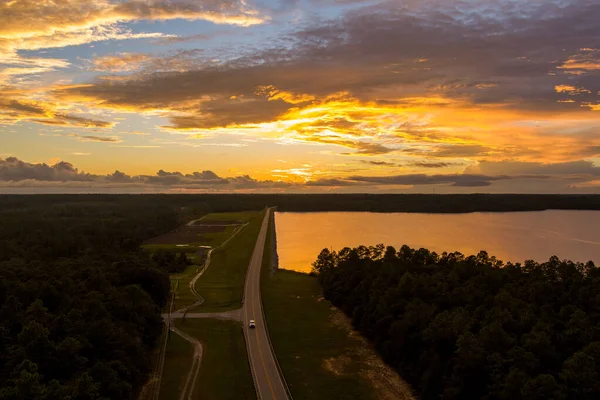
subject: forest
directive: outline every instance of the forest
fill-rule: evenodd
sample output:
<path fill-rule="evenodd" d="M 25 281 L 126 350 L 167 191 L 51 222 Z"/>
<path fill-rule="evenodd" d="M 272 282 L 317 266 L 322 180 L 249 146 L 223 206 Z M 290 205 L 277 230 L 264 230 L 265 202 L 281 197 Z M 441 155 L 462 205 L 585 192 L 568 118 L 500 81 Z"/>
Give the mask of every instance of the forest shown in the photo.
<path fill-rule="evenodd" d="M 400 250 L 380 245 L 373 247 L 344 248 L 337 253 L 324 249 L 313 264 L 313 274 L 317 275 L 323 287 L 325 297 L 352 319 L 353 326 L 369 339 L 385 361 L 413 386 L 418 397 L 424 400 L 435 399 L 591 400 L 600 398 L 600 270 L 592 263 L 575 263 L 553 257 L 543 263 L 505 264 L 484 252 L 471 256 L 455 253 L 436 254 L 425 249 L 413 249 L 404 245 Z"/>
<path fill-rule="evenodd" d="M 166 208 L 171 209 L 182 207 L 189 212 L 203 214 L 210 212 L 227 212 L 263 209 L 267 206 L 276 206 L 279 211 L 307 212 L 330 211 L 406 212 L 443 213 L 461 213 L 483 211 L 495 212 L 504 211 L 537 211 L 549 209 L 578 210 L 600 210 L 600 195 L 539 195 L 517 194 L 446 194 L 442 195 L 424 194 L 151 194 L 125 195 L 92 194 L 88 195 L 0 195 L 0 209 L 17 208 L 60 206 L 66 204 L 73 206 L 89 204 L 120 204 L 135 212 L 136 205 L 142 215 L 146 209 Z"/>
<path fill-rule="evenodd" d="M 139 249 L 141 244 L 205 213 L 263 209 L 266 205 L 277 206 L 280 211 L 464 212 L 557 209 L 600 209 L 600 196 L 460 195 L 212 195 L 0 195 L 0 400 L 109 399 L 135 399 L 151 372 L 151 355 L 162 329 L 160 313 L 169 293 L 168 272 L 182 270 L 187 262 L 184 256 L 159 253 L 151 257 Z M 553 260 L 545 264 L 508 265 L 498 269 L 498 262 L 483 255 L 466 258 L 457 254 L 439 256 L 424 250 L 359 248 L 321 256 L 318 269 L 327 297 L 353 318 L 355 326 L 372 340 L 386 360 L 417 388 L 424 398 L 482 398 L 535 397 L 532 393 L 553 393 L 543 399 L 593 398 L 598 395 L 596 376 L 600 353 L 598 309 L 599 297 L 593 289 L 600 282 L 597 268 Z"/>
<path fill-rule="evenodd" d="M 118 201 L 90 196 L 84 202 L 62 195 L 50 200 L 34 196 L 27 196 L 16 199 L 0 197 L 0 399 L 22 400 L 95 399 L 135 399 L 151 372 L 151 355 L 162 330 L 160 310 L 166 303 L 170 285 L 166 269 L 171 267 L 168 258 L 154 261 L 138 247 L 149 238 L 173 229 L 186 219 L 196 216 L 193 210 L 170 205 L 147 203 L 142 205 L 133 199 L 122 198 Z"/>

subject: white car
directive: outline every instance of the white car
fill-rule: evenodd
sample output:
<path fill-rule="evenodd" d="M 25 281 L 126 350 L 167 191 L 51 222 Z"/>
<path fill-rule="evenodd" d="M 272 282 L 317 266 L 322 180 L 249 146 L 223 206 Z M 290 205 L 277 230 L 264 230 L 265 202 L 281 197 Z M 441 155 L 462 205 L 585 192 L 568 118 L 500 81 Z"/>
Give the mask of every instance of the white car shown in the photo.
<path fill-rule="evenodd" d="M 255 328 L 255 322 L 254 320 L 250 320 L 249 323 L 249 328 Z"/>

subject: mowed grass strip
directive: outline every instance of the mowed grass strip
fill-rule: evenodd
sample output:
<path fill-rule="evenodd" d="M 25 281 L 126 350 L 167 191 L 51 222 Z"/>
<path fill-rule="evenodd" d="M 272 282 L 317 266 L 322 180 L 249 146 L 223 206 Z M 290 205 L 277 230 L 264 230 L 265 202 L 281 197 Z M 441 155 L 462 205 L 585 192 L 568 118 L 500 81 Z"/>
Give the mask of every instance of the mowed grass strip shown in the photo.
<path fill-rule="evenodd" d="M 204 263 L 207 256 L 203 255 L 196 257 L 200 248 L 194 245 L 193 250 L 194 254 L 188 254 L 188 258 L 194 263 L 187 267 L 182 273 L 174 274 L 170 274 L 171 284 L 175 291 L 175 300 L 173 310 L 178 310 L 184 307 L 194 304 L 198 299 L 189 289 L 188 284 L 192 280 Z M 236 229 L 241 229 L 241 225 L 235 226 L 226 226 L 222 232 L 218 232 L 204 235 L 211 235 L 210 240 L 204 241 L 203 246 L 209 245 L 212 247 L 217 247 L 227 240 L 233 234 Z M 218 219 L 225 222 L 230 221 L 235 222 L 240 221 L 244 222 L 259 214 L 258 210 L 251 212 L 242 212 L 215 214 L 207 214 L 212 219 Z M 158 245 L 145 245 L 144 248 L 149 251 L 158 249 L 177 252 L 189 252 L 191 247 L 176 247 L 173 245 Z M 208 252 L 207 248 L 202 248 L 203 252 Z M 215 252 L 211 264 L 211 268 L 214 261 Z M 238 234 L 242 235 L 247 228 Z"/>
<path fill-rule="evenodd" d="M 168 340 L 159 396 L 160 400 L 178 400 L 185 381 L 192 364 L 193 346 L 188 342 L 174 332 L 170 332 L 170 336 Z"/>
<path fill-rule="evenodd" d="M 216 312 L 240 308 L 242 299 L 247 268 L 259 233 L 264 212 L 254 212 L 245 228 L 223 247 L 215 250 L 212 254 L 211 262 L 206 271 L 196 283 L 196 290 L 204 298 L 204 302 L 195 312 Z"/>
<path fill-rule="evenodd" d="M 194 264 L 187 266 L 183 273 L 175 274 L 170 274 L 170 280 L 175 292 L 175 298 L 173 311 L 175 311 L 195 303 L 198 299 L 189 289 L 189 283 L 198 272 L 201 266 Z"/>
<path fill-rule="evenodd" d="M 240 322 L 209 319 L 188 319 L 176 321 L 176 327 L 203 343 L 203 355 L 199 373 L 192 398 L 207 400 L 256 400 L 254 386 L 249 367 L 242 328 Z M 187 371 L 182 371 L 183 376 L 187 375 Z M 191 359 L 192 350 L 188 352 Z"/>
<path fill-rule="evenodd" d="M 201 234 L 199 238 L 199 243 L 212 247 L 217 247 L 229 238 L 239 226 L 225 226 L 223 231 L 219 232 L 207 233 Z"/>
<path fill-rule="evenodd" d="M 410 390 L 376 355 L 367 342 L 351 330 L 343 314 L 322 297 L 322 290 L 317 278 L 304 273 L 279 269 L 274 275 L 270 271 L 270 261 L 272 253 L 271 240 L 271 230 L 269 230 L 263 261 L 261 281 L 262 299 L 270 335 L 276 356 L 294 399 L 310 400 L 333 399 L 345 400 L 380 399 L 411 399 Z"/>
<path fill-rule="evenodd" d="M 320 288 L 316 279 L 305 274 L 280 269 L 273 277 L 267 278 L 262 288 L 265 313 L 267 318 L 270 336 L 280 365 L 293 397 L 300 399 L 353 399 L 374 399 L 373 390 L 368 383 L 359 373 L 361 366 L 346 355 L 356 344 L 345 331 L 332 323 L 329 303 L 320 299 Z"/>
<path fill-rule="evenodd" d="M 208 214 L 201 219 L 197 224 L 210 224 L 210 221 L 231 221 L 233 224 L 237 221 L 248 221 L 254 217 L 257 211 L 243 211 L 241 212 L 215 213 Z"/>

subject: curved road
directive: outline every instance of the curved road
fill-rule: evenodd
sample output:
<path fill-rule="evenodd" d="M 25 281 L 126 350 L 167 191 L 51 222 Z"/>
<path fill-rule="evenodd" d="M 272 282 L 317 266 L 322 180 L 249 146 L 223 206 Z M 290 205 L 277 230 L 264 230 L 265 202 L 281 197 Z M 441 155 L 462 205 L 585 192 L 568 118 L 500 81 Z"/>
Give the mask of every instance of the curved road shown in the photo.
<path fill-rule="evenodd" d="M 279 372 L 275 358 L 270 345 L 266 325 L 264 321 L 260 289 L 260 281 L 262 261 L 270 214 L 270 210 L 267 210 L 250 262 L 247 273 L 244 294 L 244 303 L 242 309 L 242 314 L 246 344 L 250 365 L 258 397 L 261 400 L 278 400 L 289 399 L 282 378 Z M 257 327 L 253 329 L 248 327 L 248 321 L 254 319 Z"/>

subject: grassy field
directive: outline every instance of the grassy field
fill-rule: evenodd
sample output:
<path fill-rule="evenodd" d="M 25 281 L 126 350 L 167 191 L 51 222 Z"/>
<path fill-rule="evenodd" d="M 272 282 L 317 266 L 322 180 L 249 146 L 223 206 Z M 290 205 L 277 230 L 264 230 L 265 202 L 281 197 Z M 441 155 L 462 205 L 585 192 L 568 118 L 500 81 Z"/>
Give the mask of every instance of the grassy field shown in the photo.
<path fill-rule="evenodd" d="M 148 252 L 152 254 L 160 250 L 166 252 L 173 252 L 178 254 L 184 252 L 189 258 L 196 252 L 204 246 L 195 244 L 186 246 L 178 246 L 170 244 L 147 244 L 142 246 L 141 246 L 143 250 Z"/>
<path fill-rule="evenodd" d="M 186 252 L 193 264 L 187 267 L 184 272 L 170 275 L 171 285 L 176 294 L 174 306 L 174 311 L 197 302 L 197 298 L 189 289 L 188 284 L 198 272 L 200 266 L 204 263 L 207 249 L 203 248 L 203 253 L 189 254 L 189 249 L 193 248 L 196 253 L 201 246 L 209 246 L 216 248 L 228 239 L 234 232 L 236 228 L 241 228 L 241 224 L 237 226 L 224 226 L 223 232 L 208 233 L 202 234 L 207 239 L 200 244 L 186 247 L 177 247 L 172 244 L 148 244 L 142 247 L 149 251 L 155 251 L 159 249 L 169 251 Z M 231 276 L 237 279 L 237 269 L 228 264 L 229 260 L 239 262 L 238 257 L 218 256 L 219 251 L 214 251 L 210 266 L 200 281 L 204 281 L 206 276 L 212 277 L 207 287 L 211 286 L 217 290 L 220 286 L 226 290 L 229 286 L 229 275 L 211 271 L 221 265 L 225 265 L 224 270 L 234 272 Z M 247 212 L 207 214 L 199 223 L 214 221 L 238 223 L 245 223 L 250 220 L 254 221 L 259 214 L 258 210 Z M 229 300 L 233 305 L 237 298 L 237 288 L 234 281 L 234 288 L 230 290 L 234 300 Z M 207 303 L 207 308 L 196 310 L 202 312 L 214 306 L 214 297 L 209 297 L 213 303 Z M 235 237 L 226 249 L 236 248 L 230 246 L 240 246 Z M 248 235 L 247 231 L 250 225 L 240 231 L 239 236 Z M 223 309 L 222 304 L 216 304 L 217 309 Z M 197 288 L 201 287 L 203 283 L 197 282 Z M 247 268 L 247 261 L 244 267 L 244 275 Z M 256 241 L 257 232 L 252 240 Z M 225 293 L 219 293 L 220 297 Z M 204 293 L 200 292 L 204 298 Z"/>
<path fill-rule="evenodd" d="M 222 232 L 207 233 L 201 234 L 201 239 L 199 243 L 212 247 L 217 247 L 230 237 L 238 226 L 226 226 Z"/>
<path fill-rule="evenodd" d="M 239 322 L 208 319 L 188 319 L 184 321 L 178 319 L 175 326 L 203 343 L 203 356 L 200 370 L 192 398 L 200 398 L 204 400 L 233 400 L 256 399 L 253 383 L 249 368 L 242 328 Z M 160 400 L 174 400 L 179 399 L 180 390 L 183 386 L 191 364 L 192 346 L 173 332 L 168 346 L 161 392 Z"/>
<path fill-rule="evenodd" d="M 244 212 L 220 213 L 214 213 L 208 214 L 191 226 L 184 225 L 170 232 L 155 238 L 149 240 L 141 248 L 152 253 L 160 250 L 170 252 L 177 252 L 192 253 L 204 247 L 216 248 L 229 238 L 239 226 L 251 219 L 257 213 L 254 211 L 246 211 Z M 221 224 L 224 226 L 208 226 L 212 223 L 217 224 Z"/>
<path fill-rule="evenodd" d="M 171 331 L 165 355 L 165 360 L 160 390 L 159 399 L 164 400 L 179 399 L 179 394 L 185 383 L 186 376 L 191 366 L 192 362 L 193 347 L 190 343 Z"/>
<path fill-rule="evenodd" d="M 224 247 L 216 250 L 212 254 L 212 259 L 210 265 L 205 273 L 196 283 L 196 290 L 204 297 L 204 303 L 196 311 L 201 312 L 224 311 L 239 308 L 241 304 L 247 268 L 257 239 L 264 213 L 254 212 L 250 218 L 247 226 Z M 249 213 L 243 213 L 246 217 Z"/>
<path fill-rule="evenodd" d="M 172 289 L 175 293 L 174 310 L 178 310 L 183 307 L 188 306 L 194 303 L 199 299 L 190 291 L 188 285 L 190 281 L 197 273 L 200 266 L 193 264 L 187 267 L 181 274 L 170 274 L 170 278 L 172 286 Z"/>
<path fill-rule="evenodd" d="M 244 211 L 242 212 L 218 213 L 214 213 L 208 214 L 202 218 L 202 220 L 198 223 L 208 223 L 211 221 L 244 221 L 244 222 L 249 220 L 253 217 L 256 212 L 254 211 Z"/>
<path fill-rule="evenodd" d="M 367 399 L 411 399 L 410 390 L 388 367 L 384 365 L 365 341 L 353 331 L 343 314 L 322 298 L 320 286 L 317 279 L 306 274 L 291 271 L 279 270 L 272 276 L 270 272 L 271 240 L 271 230 L 267 238 L 261 279 L 263 302 L 271 339 L 279 362 L 294 399 L 338 399 L 358 400 Z"/>

